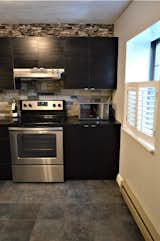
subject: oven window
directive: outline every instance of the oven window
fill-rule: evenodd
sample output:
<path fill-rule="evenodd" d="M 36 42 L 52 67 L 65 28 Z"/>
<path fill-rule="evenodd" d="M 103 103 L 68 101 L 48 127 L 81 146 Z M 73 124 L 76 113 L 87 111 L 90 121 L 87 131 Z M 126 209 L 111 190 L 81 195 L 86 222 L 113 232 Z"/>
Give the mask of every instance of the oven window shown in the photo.
<path fill-rule="evenodd" d="M 18 146 L 18 156 L 22 158 L 33 158 L 31 157 L 38 158 L 42 157 L 47 158 L 51 158 L 56 157 L 56 134 L 18 134 L 17 138 Z"/>

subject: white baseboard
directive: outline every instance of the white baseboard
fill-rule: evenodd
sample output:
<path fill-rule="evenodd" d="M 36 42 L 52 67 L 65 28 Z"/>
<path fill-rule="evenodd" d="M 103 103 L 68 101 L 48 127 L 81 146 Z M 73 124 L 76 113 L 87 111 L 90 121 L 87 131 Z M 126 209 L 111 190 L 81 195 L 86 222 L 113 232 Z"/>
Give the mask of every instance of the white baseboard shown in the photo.
<path fill-rule="evenodd" d="M 120 187 L 121 192 L 124 199 L 126 203 L 129 208 L 132 215 L 146 241 L 160 241 L 160 236 L 156 230 L 152 223 L 147 215 L 136 197 L 133 193 L 128 185 L 124 179 L 118 174 L 117 178 L 117 182 Z"/>
<path fill-rule="evenodd" d="M 124 180 L 123 179 L 121 175 L 119 174 L 118 173 L 116 180 L 120 188 L 122 187 L 122 184 Z"/>

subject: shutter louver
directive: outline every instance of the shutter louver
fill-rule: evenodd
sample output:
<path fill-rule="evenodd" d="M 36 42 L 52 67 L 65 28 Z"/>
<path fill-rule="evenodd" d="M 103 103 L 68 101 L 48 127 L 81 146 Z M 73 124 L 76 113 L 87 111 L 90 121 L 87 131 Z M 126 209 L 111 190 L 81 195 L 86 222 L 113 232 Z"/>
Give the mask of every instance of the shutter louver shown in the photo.
<path fill-rule="evenodd" d="M 155 100 L 155 92 L 156 92 L 154 87 L 140 87 L 138 91 L 138 106 L 137 123 L 137 127 L 138 131 L 140 131 L 145 134 L 152 137 L 153 136 L 154 118 Z"/>
<path fill-rule="evenodd" d="M 154 145 L 155 135 L 156 135 L 155 131 L 157 118 L 158 104 L 160 101 L 159 95 L 156 93 L 159 93 L 160 87 L 160 81 L 154 81 L 152 82 L 135 82 L 127 83 L 126 94 L 126 101 L 127 99 L 126 108 L 126 116 L 125 123 L 128 130 L 131 133 L 138 139 L 150 145 Z"/>
<path fill-rule="evenodd" d="M 129 90 L 128 93 L 128 107 L 127 120 L 130 126 L 131 126 L 135 127 L 136 123 L 136 99 L 137 99 L 136 95 L 136 91 L 132 90 Z"/>

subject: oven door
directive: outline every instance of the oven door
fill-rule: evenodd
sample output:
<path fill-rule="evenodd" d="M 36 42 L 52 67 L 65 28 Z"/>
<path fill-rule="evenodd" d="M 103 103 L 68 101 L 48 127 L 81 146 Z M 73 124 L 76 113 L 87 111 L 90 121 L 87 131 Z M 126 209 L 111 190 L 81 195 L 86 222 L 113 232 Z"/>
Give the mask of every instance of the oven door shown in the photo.
<path fill-rule="evenodd" d="M 63 164 L 63 128 L 61 127 L 49 128 L 30 128 L 10 127 L 9 129 L 10 137 L 11 151 L 12 159 L 12 163 L 13 165 L 18 164 L 26 165 L 26 164 L 30 165 L 53 164 Z"/>

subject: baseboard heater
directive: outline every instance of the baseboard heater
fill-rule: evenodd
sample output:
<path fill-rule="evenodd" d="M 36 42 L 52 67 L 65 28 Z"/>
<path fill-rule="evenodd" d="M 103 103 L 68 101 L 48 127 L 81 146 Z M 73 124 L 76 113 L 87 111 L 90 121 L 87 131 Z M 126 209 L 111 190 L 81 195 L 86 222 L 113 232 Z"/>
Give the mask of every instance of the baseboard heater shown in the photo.
<path fill-rule="evenodd" d="M 120 184 L 120 189 L 123 197 L 132 214 L 133 217 L 146 241 L 160 241 L 160 236 L 146 214 L 139 202 L 125 181 L 122 181 L 121 186 Z"/>

